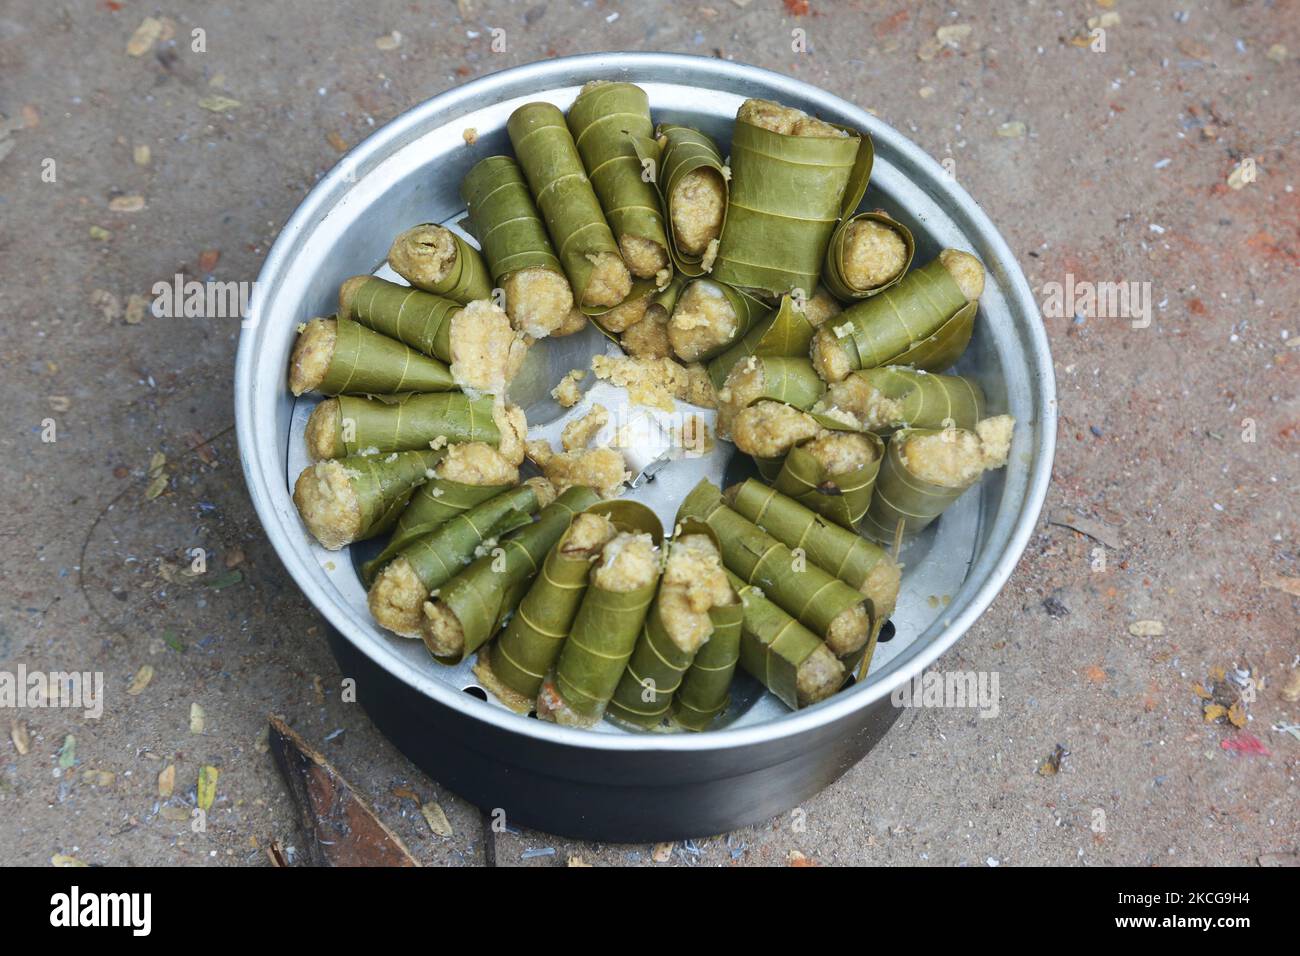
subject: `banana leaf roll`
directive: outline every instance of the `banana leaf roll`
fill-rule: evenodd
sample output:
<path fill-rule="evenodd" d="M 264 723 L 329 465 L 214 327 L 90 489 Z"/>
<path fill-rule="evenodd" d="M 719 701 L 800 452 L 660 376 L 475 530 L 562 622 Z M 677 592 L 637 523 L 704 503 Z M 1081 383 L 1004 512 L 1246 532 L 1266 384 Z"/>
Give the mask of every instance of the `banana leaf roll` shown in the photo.
<path fill-rule="evenodd" d="M 1014 429 L 1014 419 L 1006 414 L 981 420 L 973 430 L 959 428 L 943 429 L 902 429 L 891 436 L 870 507 L 861 524 L 863 532 L 875 540 L 887 544 L 899 536 L 907 538 L 926 527 L 980 478 L 984 471 L 1005 466 Z"/>
<path fill-rule="evenodd" d="M 338 550 L 352 543 L 383 533 L 393 524 L 416 486 L 427 480 L 430 469 L 440 460 L 442 453 L 426 449 L 385 455 L 357 456 L 315 463 L 303 469 L 294 485 L 293 499 L 301 518 L 321 545 L 330 550 Z"/>
<path fill-rule="evenodd" d="M 791 448 L 782 461 L 774 476 L 769 478 L 775 489 L 844 528 L 853 529 L 868 510 L 885 453 L 881 439 L 872 433 L 825 429 L 809 440 Z M 771 474 L 760 461 L 760 473 Z"/>
<path fill-rule="evenodd" d="M 833 294 L 842 299 L 863 299 L 879 293 L 899 282 L 911 264 L 914 253 L 914 240 L 910 230 L 881 211 L 859 213 L 843 220 L 832 235 L 826 256 L 823 281 Z"/>
<path fill-rule="evenodd" d="M 845 666 L 819 637 L 765 596 L 760 588 L 749 585 L 732 573 L 731 580 L 742 602 L 743 610 L 739 662 L 744 669 L 794 711 L 827 699 L 843 685 L 848 675 Z"/>
<path fill-rule="evenodd" d="M 840 219 L 857 209 L 870 175 L 873 153 L 869 137 L 821 121 L 797 110 L 764 100 L 746 99 L 737 113 L 731 144 L 731 179 L 727 215 L 712 273 L 715 279 L 772 298 L 798 290 L 810 296 L 817 283 L 833 230 Z"/>
<path fill-rule="evenodd" d="M 300 332 L 290 358 L 289 385 L 295 397 L 314 390 L 327 395 L 352 394 L 388 394 L 445 391 L 456 387 L 450 369 L 443 363 L 346 318 L 316 318 L 307 323 Z"/>
<path fill-rule="evenodd" d="M 813 337 L 811 355 L 819 374 L 829 383 L 842 381 L 852 370 L 890 365 L 908 365 L 928 371 L 941 372 L 956 362 L 970 341 L 979 297 L 984 288 L 984 269 L 978 259 L 966 252 L 945 248 L 933 262 L 907 273 L 900 282 L 883 292 L 846 308 L 836 321 L 820 328 Z"/>
<path fill-rule="evenodd" d="M 697 277 L 711 270 L 726 217 L 730 172 L 713 140 L 698 130 L 670 124 L 661 124 L 657 130 L 659 159 L 656 179 L 668 224 L 669 250 L 677 270 L 687 277 Z"/>
<path fill-rule="evenodd" d="M 451 363 L 451 318 L 462 309 L 461 304 L 449 299 L 373 276 L 361 275 L 343 281 L 339 291 L 339 316 L 353 320 L 375 331 L 397 340 L 444 363 Z"/>
<path fill-rule="evenodd" d="M 745 581 L 761 588 L 764 594 L 821 637 L 838 657 L 849 655 L 866 645 L 873 630 L 873 624 L 863 595 L 842 581 L 796 554 L 788 547 L 726 505 L 718 488 L 703 479 L 680 505 L 678 519 L 694 518 L 708 524 L 718 537 L 726 567 Z"/>
<path fill-rule="evenodd" d="M 655 292 L 645 303 L 641 315 L 622 330 L 618 341 L 624 352 L 631 357 L 657 359 L 670 357 L 672 353 L 667 327 L 670 316 L 685 284 L 685 279 L 677 274 L 665 289 Z"/>
<path fill-rule="evenodd" d="M 495 445 L 501 444 L 501 429 L 498 425 L 496 404 L 491 397 L 471 398 L 459 391 L 386 397 L 339 396 L 320 402 L 310 415 L 306 429 L 307 450 L 313 460 L 428 448 L 432 442 L 450 443 L 480 441 Z"/>
<path fill-rule="evenodd" d="M 754 355 L 734 365 L 718 393 L 717 431 L 721 437 L 732 439 L 736 420 L 744 411 L 757 403 L 769 401 L 786 405 L 798 410 L 809 410 L 824 394 L 825 386 L 806 357 Z M 742 451 L 755 455 L 754 449 L 742 447 Z"/>
<path fill-rule="evenodd" d="M 868 599 L 873 622 L 873 631 L 877 633 L 895 609 L 901 580 L 900 568 L 888 555 L 884 548 L 841 526 L 831 522 L 787 495 L 752 479 L 727 489 L 723 496 L 734 510 L 791 548 L 802 548 L 812 562 L 856 589 Z"/>
<path fill-rule="evenodd" d="M 711 528 L 684 526 L 668 545 L 668 552 L 657 593 L 631 655 L 606 712 L 616 719 L 648 729 L 665 722 L 675 695 L 699 651 L 712 640 L 714 629 L 713 609 L 735 603 L 735 596 L 721 561 L 719 548 Z"/>
<path fill-rule="evenodd" d="M 389 266 L 413 287 L 463 304 L 491 297 L 492 278 L 481 254 L 455 232 L 440 225 L 424 223 L 403 231 L 393 242 L 387 257 Z"/>
<path fill-rule="evenodd" d="M 421 637 L 435 659 L 444 664 L 459 664 L 487 643 L 522 598 L 530 579 L 537 573 L 547 554 L 564 533 L 574 516 L 599 500 L 588 488 L 572 488 L 559 495 L 553 502 L 542 509 L 532 523 L 513 532 L 499 542 L 492 552 L 479 557 L 429 597 L 422 606 Z"/>
<path fill-rule="evenodd" d="M 643 320 L 661 293 L 654 280 L 637 278 L 632 282 L 628 294 L 620 303 L 611 307 L 589 307 L 579 312 L 589 319 L 612 340 L 618 341 L 617 336 Z"/>
<path fill-rule="evenodd" d="M 615 525 L 619 532 L 602 547 L 600 559 L 590 573 L 588 586 L 551 675 L 543 682 L 537 700 L 538 717 L 566 725 L 589 726 L 600 720 L 615 690 L 640 633 L 659 581 L 662 527 L 652 511 L 639 503 L 624 500 L 601 504 L 600 509 Z"/>
<path fill-rule="evenodd" d="M 592 564 L 600 555 L 602 548 L 618 531 L 606 515 L 597 511 L 586 511 L 575 516 L 562 537 L 547 555 L 544 564 L 505 630 L 488 649 L 485 673 L 479 675 L 496 695 L 519 710 L 529 710 L 535 702 L 545 676 L 551 669 L 569 632 L 587 587 Z"/>
<path fill-rule="evenodd" d="M 530 522 L 532 513 L 554 501 L 554 491 L 544 479 L 534 478 L 456 515 L 429 532 L 406 543 L 376 577 L 368 592 L 368 606 L 377 624 L 404 637 L 420 638 L 421 606 L 432 591 L 440 587 L 463 569 L 482 547 L 489 547 L 495 538 Z"/>
<path fill-rule="evenodd" d="M 515 328 L 534 338 L 567 334 L 582 328 L 571 321 L 575 306 L 571 286 L 550 242 L 521 170 L 512 158 L 494 155 L 475 163 L 461 184 L 461 196 L 469 208 L 465 227 L 478 240 L 493 280 L 504 292 L 506 310 Z"/>
<path fill-rule="evenodd" d="M 502 456 L 497 449 L 480 441 L 448 445 L 442 458 L 433 468 L 429 480 L 418 488 L 397 520 L 389 540 L 381 553 L 362 565 L 362 580 L 368 587 L 374 581 L 376 573 L 414 540 L 428 534 L 459 515 L 510 490 L 519 480 L 518 468 Z"/>
<path fill-rule="evenodd" d="M 665 285 L 671 276 L 668 243 L 658 194 L 653 183 L 643 176 L 643 167 L 635 144 L 654 138 L 647 93 L 631 83 L 597 80 L 585 84 L 566 115 L 575 146 L 629 271 L 637 278 L 654 279 L 659 286 Z"/>
<path fill-rule="evenodd" d="M 631 277 L 583 166 L 562 112 L 550 103 L 537 102 L 518 107 L 507 120 L 507 131 L 519 162 L 571 286 L 578 306 L 585 312 L 605 310 L 622 302 L 631 290 Z"/>
<path fill-rule="evenodd" d="M 853 372 L 840 382 L 831 385 L 812 410 L 815 414 L 841 421 L 850 427 L 888 435 L 900 427 L 926 428 L 956 427 L 972 430 L 983 415 L 985 400 L 981 387 L 971 378 L 927 372 L 900 366 L 887 366 Z"/>
<path fill-rule="evenodd" d="M 716 717 L 727 709 L 730 699 L 730 688 L 739 659 L 744 606 L 733 586 L 729 602 L 712 607 L 709 612 L 714 629 L 708 641 L 697 653 L 673 698 L 672 717 L 674 723 L 688 730 L 699 732 L 707 729 Z"/>
<path fill-rule="evenodd" d="M 668 337 L 674 353 L 685 362 L 706 361 L 724 351 L 771 312 L 767 305 L 745 292 L 709 278 L 697 278 L 687 285 L 676 302 L 668 323 Z"/>
<path fill-rule="evenodd" d="M 810 299 L 782 296 L 777 308 L 767 317 L 754 324 L 747 333 L 708 362 L 709 375 L 716 388 L 721 389 L 728 375 L 738 362 L 753 355 L 768 356 L 806 357 L 814 333 L 827 319 L 841 312 L 840 306 L 825 288 L 819 287 L 816 294 Z"/>

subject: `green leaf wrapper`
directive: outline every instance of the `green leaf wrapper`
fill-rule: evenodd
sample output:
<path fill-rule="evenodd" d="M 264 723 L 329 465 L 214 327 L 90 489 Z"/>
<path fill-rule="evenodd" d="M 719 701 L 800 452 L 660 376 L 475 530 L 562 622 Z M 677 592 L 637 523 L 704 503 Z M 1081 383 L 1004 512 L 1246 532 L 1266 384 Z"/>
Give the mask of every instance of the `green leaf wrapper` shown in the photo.
<path fill-rule="evenodd" d="M 585 171 L 562 112 L 550 103 L 531 103 L 518 108 L 508 119 L 507 132 L 564 270 L 570 281 L 576 301 L 585 313 L 588 286 L 595 267 L 587 257 L 607 253 L 621 258 L 620 250 Z"/>
<path fill-rule="evenodd" d="M 836 342 L 856 370 L 889 365 L 908 365 L 928 371 L 942 371 L 951 366 L 964 351 L 972 333 L 977 302 L 968 302 L 942 262 L 937 258 L 925 266 L 911 271 L 896 285 L 877 295 L 849 307 L 829 322 L 836 336 Z"/>
<path fill-rule="evenodd" d="M 726 378 L 736 363 L 752 355 L 765 356 L 806 357 L 815 329 L 803 310 L 799 310 L 792 296 L 783 296 L 777 309 L 766 318 L 754 324 L 747 333 L 708 363 L 708 373 L 716 388 L 721 388 Z"/>
<path fill-rule="evenodd" d="M 629 592 L 615 592 L 589 583 L 567 639 L 564 643 L 555 667 L 555 688 L 567 706 L 582 717 L 592 720 L 599 719 L 614 692 L 639 635 L 658 585 L 657 579 L 649 585 Z M 662 529 L 655 514 L 643 505 L 625 499 L 604 503 L 601 508 L 620 531 L 651 534 L 658 546 L 662 541 Z"/>
<path fill-rule="evenodd" d="M 371 450 L 385 452 L 423 449 L 438 438 L 445 438 L 447 443 L 478 441 L 498 446 L 501 434 L 493 418 L 494 400 L 490 395 L 472 399 L 459 391 L 428 394 L 416 394 L 393 399 L 341 396 L 334 400 L 340 404 L 332 457 L 341 457 Z"/>
<path fill-rule="evenodd" d="M 727 219 L 712 274 L 718 280 L 774 298 L 800 288 L 808 296 L 813 295 L 831 236 L 838 221 L 855 210 L 865 191 L 874 157 L 870 138 L 851 130 L 851 137 L 806 137 L 781 134 L 738 120 L 734 127 L 731 148 L 731 179 Z"/>
<path fill-rule="evenodd" d="M 540 573 L 533 581 L 505 630 L 490 649 L 490 665 L 497 679 L 524 698 L 536 698 L 545 676 L 553 665 L 570 630 L 588 584 L 588 579 L 595 557 L 569 557 L 560 552 L 561 537 L 548 553 Z"/>
<path fill-rule="evenodd" d="M 945 487 L 922 481 L 909 471 L 901 456 L 901 450 L 910 437 L 940 433 L 943 429 L 902 429 L 895 433 L 888 443 L 871 505 L 861 523 L 862 532 L 877 541 L 888 545 L 894 540 L 900 524 L 904 540 L 927 526 L 979 479 L 978 475 L 962 487 Z"/>
<path fill-rule="evenodd" d="M 448 229 L 456 247 L 456 261 L 446 277 L 435 283 L 415 281 L 409 275 L 402 276 L 414 287 L 464 305 L 472 301 L 491 298 L 492 278 L 482 255 L 454 231 Z"/>
<path fill-rule="evenodd" d="M 680 250 L 672 230 L 672 195 L 683 177 L 698 169 L 707 168 L 716 170 L 721 178 L 725 193 L 729 190 L 728 178 L 724 171 L 725 164 L 718 148 L 711 138 L 695 129 L 662 123 L 656 131 L 659 140 L 657 182 L 660 192 L 668 234 L 670 255 L 677 270 L 687 277 L 696 277 L 704 274 L 703 255 L 689 255 Z M 724 228 L 726 214 L 724 209 Z"/>
<path fill-rule="evenodd" d="M 335 347 L 328 369 L 317 390 L 327 395 L 354 394 L 396 394 L 406 392 L 434 392 L 452 390 L 456 385 L 447 365 L 409 347 L 405 344 L 348 319 L 340 317 L 336 321 Z"/>
<path fill-rule="evenodd" d="M 630 83 L 612 82 L 594 85 L 581 92 L 569 109 L 567 121 L 573 140 L 610 228 L 617 240 L 630 236 L 656 243 L 667 253 L 668 242 L 658 196 L 653 184 L 642 178 L 642 164 L 634 145 L 637 140 L 648 141 L 653 135 L 648 96 L 640 87 Z"/>
<path fill-rule="evenodd" d="M 344 458 L 340 463 L 348 472 L 349 481 L 357 495 L 361 513 L 361 531 L 354 540 L 362 541 L 382 533 L 392 526 L 409 499 L 414 488 L 427 480 L 427 472 L 440 458 L 439 453 L 428 450 L 402 452 L 391 455 L 359 456 Z"/>
<path fill-rule="evenodd" d="M 678 726 L 697 732 L 706 730 L 715 718 L 727 709 L 730 699 L 729 693 L 740 653 L 741 627 L 745 612 L 744 603 L 738 600 L 735 604 L 715 607 L 709 611 L 714 628 L 708 642 L 699 650 L 672 700 L 672 719 Z"/>
<path fill-rule="evenodd" d="M 436 589 L 464 569 L 482 542 L 528 524 L 539 503 L 534 489 L 525 483 L 474 506 L 450 518 L 435 529 L 404 543 L 394 555 L 404 557 L 426 591 Z M 373 572 L 367 576 L 367 568 L 379 569 L 375 562 L 368 562 L 363 568 L 363 579 L 368 585 L 373 582 Z"/>
<path fill-rule="evenodd" d="M 850 377 L 859 378 L 900 406 L 897 418 L 870 429 L 880 434 L 888 434 L 902 427 L 923 428 L 957 427 L 972 430 L 984 414 L 985 396 L 977 381 L 967 377 L 930 373 L 899 366 L 887 366 L 853 372 Z"/>
<path fill-rule="evenodd" d="M 493 281 L 499 285 L 510 274 L 528 268 L 540 268 L 563 274 L 563 268 L 553 249 L 522 172 L 514 160 L 506 156 L 490 156 L 476 163 L 461 184 L 461 196 L 468 208 L 467 230 L 479 241 Z"/>
<path fill-rule="evenodd" d="M 609 704 L 609 716 L 645 728 L 653 727 L 663 722 L 686 673 L 697 657 L 713 640 L 712 633 L 699 648 L 684 650 L 673 641 L 662 619 L 660 602 L 657 598 L 652 604 L 631 656 Z M 706 524 L 692 519 L 678 524 L 675 537 L 690 534 L 704 534 L 718 547 L 717 535 Z M 723 686 L 724 704 L 727 686 Z"/>
<path fill-rule="evenodd" d="M 719 489 L 706 480 L 700 482 L 679 506 L 678 519 L 692 517 L 707 523 L 716 533 L 727 568 L 747 583 L 760 587 L 767 596 L 811 630 L 823 637 L 829 632 L 832 622 L 845 610 L 864 603 L 864 597 L 851 587 L 814 564 L 805 562 L 802 570 L 795 570 L 796 558 L 788 547 L 726 505 Z"/>
<path fill-rule="evenodd" d="M 899 283 L 910 267 L 915 251 L 915 242 L 911 232 L 901 223 L 881 211 L 859 213 L 842 220 L 833 233 L 827 251 L 822 280 L 831 293 L 841 300 L 862 299 L 876 295 Z M 906 257 L 900 269 L 889 281 L 870 288 L 859 288 L 850 284 L 845 275 L 845 247 L 848 230 L 851 224 L 860 220 L 874 221 L 892 229 L 903 240 L 906 250 Z"/>
<path fill-rule="evenodd" d="M 352 293 L 346 316 L 377 332 L 384 334 L 444 363 L 450 363 L 450 319 L 463 307 L 457 302 L 420 290 L 371 276 Z"/>
<path fill-rule="evenodd" d="M 763 595 L 759 590 L 732 574 L 732 583 L 741 599 L 743 608 L 739 662 L 746 671 L 794 711 L 802 707 L 797 690 L 797 679 L 800 666 L 825 643 L 819 637 Z"/>
<path fill-rule="evenodd" d="M 809 452 L 801 446 L 795 447 L 786 455 L 773 481 L 774 488 L 807 508 L 847 529 L 853 529 L 868 509 L 885 452 L 879 437 L 869 432 L 862 435 L 876 447 L 876 458 L 863 466 L 841 474 L 832 474 Z"/>
<path fill-rule="evenodd" d="M 464 642 L 460 654 L 444 657 L 435 655 L 435 659 L 444 664 L 457 664 L 465 660 L 490 639 L 507 615 L 515 609 L 529 580 L 536 574 L 546 554 L 555 545 L 576 513 L 599 501 L 599 495 L 586 487 L 574 487 L 567 490 L 539 513 L 535 521 L 513 533 L 499 543 L 494 553 L 478 558 L 441 588 L 435 600 L 453 611 L 463 628 Z"/>

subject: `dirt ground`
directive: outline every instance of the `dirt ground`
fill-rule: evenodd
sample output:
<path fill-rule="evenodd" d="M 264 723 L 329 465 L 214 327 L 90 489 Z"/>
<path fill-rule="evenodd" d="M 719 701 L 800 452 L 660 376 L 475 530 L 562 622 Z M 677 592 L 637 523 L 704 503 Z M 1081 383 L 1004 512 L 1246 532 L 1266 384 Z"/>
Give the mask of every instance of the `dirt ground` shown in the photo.
<path fill-rule="evenodd" d="M 1300 3 L 1290 0 L 933 3 L 772 0 L 690 2 L 377 0 L 367 3 L 7 1 L 0 12 L 0 357 L 6 426 L 0 434 L 0 670 L 102 670 L 109 704 L 100 720 L 69 710 L 16 709 L 0 715 L 0 863 L 266 865 L 269 842 L 300 843 L 292 804 L 266 750 L 266 713 L 275 710 L 330 757 L 426 863 L 562 865 L 575 856 L 590 864 L 1271 864 L 1297 858 L 1300 748 L 1300 570 L 1297 551 L 1300 211 L 1295 108 L 1300 99 Z M 152 317 L 150 287 L 175 275 L 250 282 L 283 221 L 341 152 L 405 109 L 467 79 L 545 57 L 615 49 L 676 51 L 741 59 L 812 82 L 868 108 L 942 159 L 1000 227 L 1037 292 L 1050 282 L 1134 282 L 1150 293 L 1151 325 L 1088 313 L 1045 316 L 1060 389 L 1059 453 L 1046 513 L 1012 579 L 988 613 L 938 666 L 1000 673 L 1001 714 L 909 709 L 875 751 L 799 812 L 719 838 L 665 847 L 581 844 L 536 832 L 502 833 L 489 848 L 479 812 L 421 774 L 332 691 L 340 678 L 314 611 L 296 591 L 259 528 L 241 481 L 230 393 L 239 321 Z M 202 767 L 218 770 L 206 833 L 189 825 Z M 436 801 L 452 833 L 436 835 L 419 809 Z M 208 551 L 206 575 L 188 578 L 191 548 Z M 172 796 L 160 798 L 158 776 L 174 767 Z M 794 29 L 805 30 L 807 52 L 792 51 Z M 492 52 L 493 27 L 504 30 L 505 51 Z M 1054 513 L 1096 537 L 1046 520 Z"/>

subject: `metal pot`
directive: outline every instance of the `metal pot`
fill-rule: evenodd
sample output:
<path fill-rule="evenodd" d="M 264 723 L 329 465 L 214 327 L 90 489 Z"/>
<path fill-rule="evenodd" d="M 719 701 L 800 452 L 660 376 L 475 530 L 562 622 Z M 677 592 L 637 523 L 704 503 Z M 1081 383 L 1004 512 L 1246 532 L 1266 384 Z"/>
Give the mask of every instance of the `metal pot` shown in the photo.
<path fill-rule="evenodd" d="M 1034 529 L 1049 483 L 1057 410 L 1051 359 L 1030 290 L 1007 244 L 965 190 L 917 146 L 863 110 L 806 83 L 751 66 L 708 58 L 656 53 L 607 53 L 551 60 L 505 70 L 440 95 L 396 118 L 353 150 L 311 191 L 281 232 L 261 271 L 238 354 L 235 388 L 237 426 L 246 480 L 260 520 L 291 576 L 330 624 L 331 645 L 345 675 L 357 679 L 358 698 L 381 729 L 422 769 L 476 805 L 502 809 L 511 822 L 574 837 L 615 841 L 666 840 L 717 833 L 779 814 L 833 782 L 872 747 L 899 714 L 890 693 L 925 669 L 972 625 L 1006 581 Z M 288 488 L 303 463 L 300 432 L 310 405 L 292 398 L 284 382 L 296 325 L 333 310 L 339 281 L 382 263 L 395 232 L 419 221 L 452 221 L 461 211 L 459 181 L 477 158 L 507 150 L 505 119 L 521 103 L 542 98 L 565 108 L 590 79 L 629 79 L 647 88 L 656 119 L 700 126 L 726 144 L 736 109 L 746 96 L 770 98 L 871 133 L 877 157 L 864 208 L 883 207 L 913 229 L 922 263 L 948 245 L 979 255 L 989 271 L 974 339 L 959 368 L 981 380 L 992 412 L 1010 412 L 1019 421 L 1009 466 L 989 476 L 909 546 L 893 641 L 879 646 L 869 678 L 806 710 L 792 714 L 754 682 L 738 676 L 733 705 L 715 730 L 696 735 L 571 730 L 517 715 L 482 697 L 467 667 L 441 668 L 419 644 L 390 636 L 373 625 L 349 555 L 321 550 L 299 522 Z M 637 492 L 670 516 L 688 476 L 672 477 L 676 462 Z M 703 466 L 707 473 L 730 478 L 739 464 L 723 451 Z M 550 415 L 541 399 L 530 423 Z"/>

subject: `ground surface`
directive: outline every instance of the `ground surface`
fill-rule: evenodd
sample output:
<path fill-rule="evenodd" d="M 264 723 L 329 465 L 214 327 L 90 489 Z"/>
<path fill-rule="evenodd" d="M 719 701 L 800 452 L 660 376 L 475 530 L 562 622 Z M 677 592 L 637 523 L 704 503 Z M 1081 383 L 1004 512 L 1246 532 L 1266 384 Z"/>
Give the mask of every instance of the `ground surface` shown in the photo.
<path fill-rule="evenodd" d="M 0 715 L 0 863 L 45 864 L 60 854 L 93 863 L 265 864 L 268 841 L 299 842 L 289 797 L 265 749 L 266 713 L 277 710 L 357 783 L 425 862 L 481 863 L 487 848 L 479 812 L 416 771 L 333 691 L 340 678 L 318 624 L 258 528 L 241 480 L 229 396 L 238 320 L 141 317 L 152 283 L 175 276 L 249 281 L 293 206 L 349 145 L 408 107 L 465 79 L 540 58 L 594 50 L 672 50 L 742 59 L 819 84 L 868 108 L 942 158 L 1003 231 L 1033 286 L 1076 280 L 1150 283 L 1151 327 L 1093 314 L 1047 318 L 1062 402 L 1058 460 L 1047 511 L 1102 523 L 1107 545 L 1043 520 L 1008 587 L 940 669 L 998 671 L 1003 699 L 997 720 L 953 710 L 909 710 L 875 751 L 800 811 L 726 837 L 668 848 L 575 844 L 537 832 L 503 833 L 494 844 L 497 864 L 599 863 L 783 864 L 802 855 L 821 864 L 1253 864 L 1297 852 L 1300 739 L 1279 727 L 1298 722 L 1297 533 L 1300 202 L 1295 106 L 1300 97 L 1300 3 L 1289 0 L 1082 3 L 604 2 L 167 3 L 9 0 L 0 12 L 0 315 L 4 427 L 0 434 L 0 669 L 93 670 L 106 674 L 108 706 L 98 721 L 69 710 L 13 710 Z M 1235 665 L 1255 683 L 1244 729 L 1206 720 L 1194 686 Z M 189 812 L 201 766 L 220 770 L 206 833 L 191 833 Z M 208 574 L 195 583 L 183 575 L 191 547 L 209 550 Z M 1088 49 L 1087 19 L 1109 14 L 1105 52 Z M 418 809 L 437 800 L 453 834 L 436 836 Z M 148 15 L 161 28 L 128 55 L 128 40 Z M 156 777 L 174 765 L 175 795 L 161 801 Z M 1255 160 L 1255 182 L 1228 179 L 1244 158 Z M 1162 634 L 1129 632 L 1135 621 L 1160 621 Z M 1056 774 L 1043 764 L 1058 745 L 1067 751 Z M 791 52 L 793 29 L 804 29 L 809 52 Z M 506 51 L 493 53 L 491 28 L 505 29 Z M 194 28 L 205 30 L 206 53 L 191 49 Z"/>

